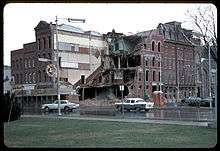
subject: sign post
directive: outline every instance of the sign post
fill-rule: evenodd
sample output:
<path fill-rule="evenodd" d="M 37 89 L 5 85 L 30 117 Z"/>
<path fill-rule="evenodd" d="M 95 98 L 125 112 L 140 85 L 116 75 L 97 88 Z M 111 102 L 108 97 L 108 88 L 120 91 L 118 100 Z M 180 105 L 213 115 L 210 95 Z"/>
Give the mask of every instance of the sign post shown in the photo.
<path fill-rule="evenodd" d="M 123 98 L 124 85 L 120 85 L 120 87 L 119 85 L 122 97 L 122 109 L 123 119 L 124 117 L 124 105 L 123 101 L 124 103 Z"/>

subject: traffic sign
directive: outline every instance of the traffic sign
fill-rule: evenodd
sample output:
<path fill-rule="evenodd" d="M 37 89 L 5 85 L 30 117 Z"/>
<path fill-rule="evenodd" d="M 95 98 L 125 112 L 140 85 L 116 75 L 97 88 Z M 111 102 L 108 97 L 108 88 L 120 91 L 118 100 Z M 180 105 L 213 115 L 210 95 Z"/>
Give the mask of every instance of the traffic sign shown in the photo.
<path fill-rule="evenodd" d="M 120 91 L 124 91 L 124 85 L 120 85 L 119 88 L 120 86 Z"/>
<path fill-rule="evenodd" d="M 56 68 L 55 65 L 51 64 L 49 64 L 48 66 L 47 64 L 46 70 L 46 74 L 47 72 L 48 76 L 53 77 L 54 76 L 56 72 Z"/>

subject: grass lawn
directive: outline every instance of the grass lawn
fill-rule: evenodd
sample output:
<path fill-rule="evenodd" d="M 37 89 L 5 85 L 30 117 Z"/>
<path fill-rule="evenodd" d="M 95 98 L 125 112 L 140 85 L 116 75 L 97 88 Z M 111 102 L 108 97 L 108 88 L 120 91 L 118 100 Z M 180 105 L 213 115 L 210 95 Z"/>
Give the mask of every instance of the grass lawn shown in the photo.
<path fill-rule="evenodd" d="M 216 129 L 213 129 L 202 127 L 185 126 L 173 125 L 148 124 L 140 123 L 111 122 L 107 121 L 95 121 L 77 120 L 45 118 L 24 118 L 24 117 L 19 120 L 8 123 L 5 123 L 4 133 L 5 145 L 9 147 L 31 147 L 69 148 L 76 148 L 87 147 L 91 148 L 96 147 L 115 148 L 113 147 L 144 148 L 210 148 L 214 147 L 217 141 L 217 133 Z"/>

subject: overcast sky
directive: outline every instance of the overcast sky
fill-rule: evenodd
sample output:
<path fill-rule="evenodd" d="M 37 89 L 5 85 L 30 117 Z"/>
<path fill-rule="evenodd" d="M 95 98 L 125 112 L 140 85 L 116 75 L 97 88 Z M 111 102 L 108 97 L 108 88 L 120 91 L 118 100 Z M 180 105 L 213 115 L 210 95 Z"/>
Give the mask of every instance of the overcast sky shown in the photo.
<path fill-rule="evenodd" d="M 82 4 L 48 4 L 44 3 L 40 4 L 16 3 L 12 3 L 5 6 L 4 11 L 4 24 L 3 28 L 4 32 L 4 65 L 10 65 L 10 51 L 22 48 L 24 43 L 35 42 L 35 34 L 34 27 L 36 27 L 40 20 L 42 20 L 55 23 L 55 16 L 61 17 L 72 18 L 81 18 L 86 19 L 86 23 L 71 23 L 71 24 L 66 21 L 59 21 L 59 23 L 64 23 L 79 27 L 85 30 L 92 30 L 97 31 L 101 33 L 106 33 L 110 31 L 114 28 L 116 32 L 120 32 L 126 34 L 129 32 L 135 33 L 139 31 L 143 31 L 152 29 L 157 27 L 158 23 L 163 23 L 173 21 L 183 22 L 187 20 L 186 11 L 188 10 L 192 11 L 199 6 L 204 6 L 210 4 L 164 4 L 166 3 L 156 4 L 143 3 L 139 4 L 107 4 L 104 3 L 100 4 L 90 4 L 92 3 Z M 193 28 L 190 23 L 186 23 L 182 24 L 182 27 L 189 29 Z M 215 6 L 212 5 L 213 9 L 216 10 Z"/>

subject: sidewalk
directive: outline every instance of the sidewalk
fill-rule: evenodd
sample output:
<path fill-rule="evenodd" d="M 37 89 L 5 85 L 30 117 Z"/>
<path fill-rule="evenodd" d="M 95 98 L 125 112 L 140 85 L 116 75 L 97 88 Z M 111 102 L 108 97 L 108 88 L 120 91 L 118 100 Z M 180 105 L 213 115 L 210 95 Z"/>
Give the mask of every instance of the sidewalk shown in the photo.
<path fill-rule="evenodd" d="M 123 122 L 127 122 L 144 123 L 149 123 L 166 124 L 182 125 L 195 126 L 200 126 L 207 127 L 208 125 L 208 123 L 206 122 L 201 122 L 185 121 L 180 121 L 164 120 L 145 119 L 133 119 L 113 118 L 97 117 L 92 117 L 76 116 L 56 116 L 40 115 L 23 115 L 20 117 L 30 117 L 47 118 L 52 118 L 67 119 L 71 119 L 88 120 L 94 120 L 107 121 L 111 121 L 116 122 L 114 121 Z"/>

